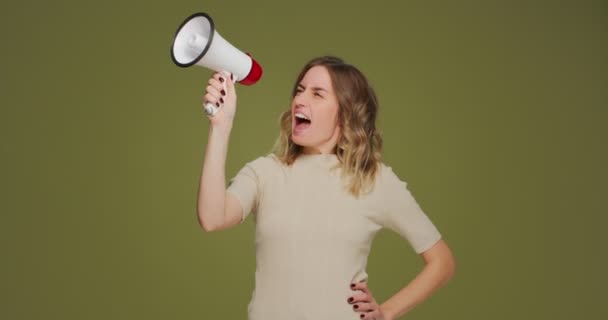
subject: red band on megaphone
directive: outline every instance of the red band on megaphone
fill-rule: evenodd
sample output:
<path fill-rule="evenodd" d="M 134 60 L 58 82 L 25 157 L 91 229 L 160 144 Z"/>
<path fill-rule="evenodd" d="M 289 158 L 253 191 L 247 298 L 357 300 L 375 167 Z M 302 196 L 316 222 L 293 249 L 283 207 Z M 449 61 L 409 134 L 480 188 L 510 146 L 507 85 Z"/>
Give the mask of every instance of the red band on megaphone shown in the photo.
<path fill-rule="evenodd" d="M 261 67 L 257 62 L 256 60 L 251 57 L 251 54 L 247 53 L 246 54 L 251 58 L 252 62 L 252 65 L 250 70 L 247 76 L 239 82 L 240 84 L 247 85 L 251 85 L 255 83 L 261 78 L 263 71 Z"/>

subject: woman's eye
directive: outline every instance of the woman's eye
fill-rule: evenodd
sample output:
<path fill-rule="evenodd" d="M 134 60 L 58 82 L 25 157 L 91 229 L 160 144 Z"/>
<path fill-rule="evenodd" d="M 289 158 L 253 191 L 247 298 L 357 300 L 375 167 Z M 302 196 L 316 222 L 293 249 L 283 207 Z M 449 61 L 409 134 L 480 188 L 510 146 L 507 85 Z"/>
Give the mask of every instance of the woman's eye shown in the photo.
<path fill-rule="evenodd" d="M 318 97 L 322 97 L 322 95 L 317 92 L 315 92 L 314 95 Z"/>

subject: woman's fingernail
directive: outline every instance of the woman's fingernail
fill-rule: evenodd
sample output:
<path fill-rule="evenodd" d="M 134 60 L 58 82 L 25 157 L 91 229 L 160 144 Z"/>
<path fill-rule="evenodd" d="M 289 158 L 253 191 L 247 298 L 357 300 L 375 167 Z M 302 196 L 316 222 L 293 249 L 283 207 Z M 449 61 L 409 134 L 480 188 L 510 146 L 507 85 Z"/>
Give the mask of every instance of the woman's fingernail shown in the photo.
<path fill-rule="evenodd" d="M 364 316 L 364 314 L 362 314 L 361 313 L 360 318 L 363 318 Z"/>
<path fill-rule="evenodd" d="M 220 97 L 219 101 L 220 99 L 220 103 L 224 104 L 222 103 L 224 103 L 223 98 Z"/>
<path fill-rule="evenodd" d="M 224 82 L 224 79 L 221 77 L 219 77 L 220 82 Z"/>
<path fill-rule="evenodd" d="M 353 288 L 355 287 L 355 284 L 351 284 L 350 287 Z"/>
<path fill-rule="evenodd" d="M 346 301 L 351 302 L 353 301 L 353 298 L 351 297 Z"/>
<path fill-rule="evenodd" d="M 353 307 L 354 309 L 358 309 L 358 305 L 354 305 Z"/>
<path fill-rule="evenodd" d="M 221 105 L 217 102 L 215 103 L 218 108 L 219 106 Z"/>
<path fill-rule="evenodd" d="M 225 90 L 222 89 L 221 92 L 222 95 L 226 95 Z"/>
<path fill-rule="evenodd" d="M 230 74 L 231 81 L 232 80 L 234 80 L 233 75 L 234 74 Z"/>

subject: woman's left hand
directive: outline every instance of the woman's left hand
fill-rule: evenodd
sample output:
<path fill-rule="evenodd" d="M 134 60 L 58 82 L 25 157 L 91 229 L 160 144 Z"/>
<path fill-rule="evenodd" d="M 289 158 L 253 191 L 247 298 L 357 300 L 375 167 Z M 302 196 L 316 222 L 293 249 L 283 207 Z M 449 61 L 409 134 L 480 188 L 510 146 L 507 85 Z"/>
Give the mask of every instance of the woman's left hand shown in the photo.
<path fill-rule="evenodd" d="M 367 285 L 367 281 L 366 280 L 351 285 L 351 290 L 361 290 L 353 295 L 346 301 L 352 306 L 354 311 L 360 314 L 360 318 L 364 320 L 390 320 L 386 316 L 382 311 L 380 307 L 377 303 Z"/>

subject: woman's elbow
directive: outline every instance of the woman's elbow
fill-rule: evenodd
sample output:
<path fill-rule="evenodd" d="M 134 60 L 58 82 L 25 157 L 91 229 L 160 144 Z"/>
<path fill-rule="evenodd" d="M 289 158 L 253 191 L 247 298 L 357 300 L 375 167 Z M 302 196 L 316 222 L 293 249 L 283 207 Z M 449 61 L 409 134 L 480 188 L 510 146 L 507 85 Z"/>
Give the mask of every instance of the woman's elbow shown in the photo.
<path fill-rule="evenodd" d="M 446 261 L 445 264 L 446 281 L 451 279 L 455 276 L 456 268 L 456 263 L 453 255 L 449 255 L 451 256 L 445 258 Z"/>
<path fill-rule="evenodd" d="M 454 277 L 456 272 L 456 263 L 455 258 L 451 251 L 451 250 L 448 249 L 441 257 L 442 258 L 438 259 L 441 264 L 444 275 L 444 282 L 448 281 Z"/>
<path fill-rule="evenodd" d="M 211 232 L 215 230 L 215 227 L 209 223 L 209 219 L 207 219 L 203 218 L 203 214 L 199 211 L 197 213 L 197 219 L 200 227 L 206 232 Z"/>
<path fill-rule="evenodd" d="M 434 265 L 439 269 L 440 269 L 444 279 L 446 281 L 454 277 L 456 270 L 456 263 L 455 258 L 452 251 L 444 240 L 441 240 L 431 248 L 421 254 L 426 263 Z"/>

